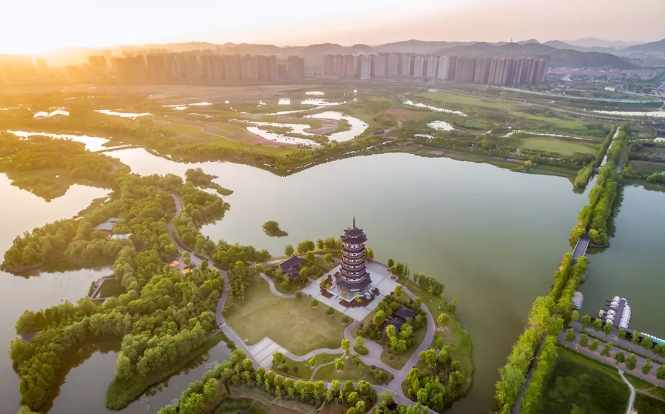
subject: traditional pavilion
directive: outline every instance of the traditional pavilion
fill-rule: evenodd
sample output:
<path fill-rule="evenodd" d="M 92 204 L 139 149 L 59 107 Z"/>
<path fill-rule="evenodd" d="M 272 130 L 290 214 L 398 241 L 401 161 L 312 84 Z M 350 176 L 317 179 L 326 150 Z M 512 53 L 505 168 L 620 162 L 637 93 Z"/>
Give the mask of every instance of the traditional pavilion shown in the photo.
<path fill-rule="evenodd" d="M 366 236 L 362 229 L 356 228 L 355 217 L 353 220 L 353 227 L 345 230 L 345 233 L 341 237 L 343 245 L 341 271 L 335 275 L 335 282 L 337 287 L 341 290 L 355 295 L 355 293 L 362 294 L 366 293 L 372 285 L 370 274 L 367 272 L 365 264 L 365 244 L 367 240 Z"/>

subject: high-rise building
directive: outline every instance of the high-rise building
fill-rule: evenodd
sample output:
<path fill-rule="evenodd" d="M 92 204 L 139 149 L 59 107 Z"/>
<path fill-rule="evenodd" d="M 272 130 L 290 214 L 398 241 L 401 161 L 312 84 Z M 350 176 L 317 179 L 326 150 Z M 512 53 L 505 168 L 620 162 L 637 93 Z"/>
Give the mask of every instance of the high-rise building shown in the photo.
<path fill-rule="evenodd" d="M 167 54 L 147 54 L 146 57 L 146 64 L 147 78 L 152 81 L 159 81 L 157 82 L 165 81 L 167 77 L 167 65 L 166 60 Z M 93 65 L 92 56 L 88 58 L 90 59 L 91 68 Z M 103 58 L 102 56 L 99 57 Z"/>
<path fill-rule="evenodd" d="M 501 57 L 493 57 L 490 66 L 490 73 L 488 79 L 488 83 L 492 85 L 506 85 L 507 83 L 510 66 L 511 58 Z"/>
<path fill-rule="evenodd" d="M 253 55 L 243 55 L 241 58 L 241 79 L 254 80 L 259 79 L 258 60 L 257 56 Z"/>
<path fill-rule="evenodd" d="M 433 79 L 437 77 L 437 72 L 439 59 L 437 56 L 429 55 L 426 59 L 426 66 L 425 77 L 429 79 Z"/>
<path fill-rule="evenodd" d="M 447 56 L 441 56 L 438 60 L 438 65 L 437 78 L 440 80 L 448 80 L 449 78 L 449 72 L 450 58 Z"/>
<path fill-rule="evenodd" d="M 547 68 L 547 60 L 543 58 L 542 58 L 538 60 L 536 70 L 536 74 L 535 78 L 534 83 L 542 83 L 544 80 L 545 75 Z"/>
<path fill-rule="evenodd" d="M 330 76 L 334 76 L 335 74 L 335 55 L 326 55 L 324 58 L 324 75 Z"/>
<path fill-rule="evenodd" d="M 491 62 L 491 58 L 477 58 L 475 65 L 475 71 L 473 81 L 474 83 L 483 84 L 487 84 L 488 82 L 490 70 Z"/>
<path fill-rule="evenodd" d="M 107 61 L 105 56 L 88 56 L 88 62 L 90 66 L 91 74 L 94 76 L 107 76 L 108 72 Z M 39 64 L 39 58 L 38 61 Z"/>
<path fill-rule="evenodd" d="M 126 57 L 116 59 L 118 70 L 118 79 L 125 82 L 144 82 L 146 79 L 146 67 L 144 57 L 143 55 L 139 55 L 133 56 L 129 55 Z"/>
<path fill-rule="evenodd" d="M 469 56 L 459 56 L 457 59 L 454 78 L 455 82 L 468 83 L 472 83 L 475 75 L 476 58 Z"/>
<path fill-rule="evenodd" d="M 421 78 L 424 77 L 424 73 L 426 69 L 425 60 L 425 56 L 421 55 L 417 55 L 413 57 L 413 63 L 412 76 L 417 78 Z"/>
<path fill-rule="evenodd" d="M 348 55 L 344 56 L 344 74 L 343 76 L 348 79 L 351 79 L 355 77 L 356 67 L 355 57 L 351 55 Z"/>
<path fill-rule="evenodd" d="M 399 72 L 400 77 L 411 77 L 413 72 L 412 73 L 413 65 L 413 55 L 409 54 L 401 54 L 401 58 L 400 61 L 401 65 L 400 70 L 400 74 Z"/>
<path fill-rule="evenodd" d="M 364 55 L 363 55 L 358 58 L 361 67 L 360 70 L 360 79 L 363 80 L 368 80 L 371 78 L 372 66 L 372 56 Z"/>
<path fill-rule="evenodd" d="M 287 64 L 288 80 L 300 80 L 305 78 L 305 70 L 304 59 L 300 57 L 296 56 L 289 56 L 287 60 Z"/>
<path fill-rule="evenodd" d="M 458 56 L 454 55 L 451 55 L 449 60 L 448 73 L 448 80 L 453 80 L 455 79 L 456 69 L 457 71 Z"/>
<path fill-rule="evenodd" d="M 334 66 L 335 67 L 334 71 L 334 75 L 336 76 L 343 77 L 345 73 L 345 58 L 343 55 L 337 54 L 339 55 L 335 55 Z"/>
<path fill-rule="evenodd" d="M 392 53 L 388 56 L 387 71 L 387 77 L 392 78 L 396 78 L 400 76 L 401 60 L 401 55 L 397 53 Z"/>
<path fill-rule="evenodd" d="M 374 61 L 374 76 L 377 78 L 386 78 L 388 74 L 388 55 L 384 54 L 380 54 L 375 56 Z"/>

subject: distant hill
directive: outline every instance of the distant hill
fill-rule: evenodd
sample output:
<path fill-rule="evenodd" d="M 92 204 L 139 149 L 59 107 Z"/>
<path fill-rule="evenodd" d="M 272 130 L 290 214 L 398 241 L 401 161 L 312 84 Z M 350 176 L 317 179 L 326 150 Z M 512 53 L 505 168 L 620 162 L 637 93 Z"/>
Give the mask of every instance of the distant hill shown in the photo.
<path fill-rule="evenodd" d="M 440 50 L 435 54 L 450 54 L 484 56 L 549 56 L 549 67 L 570 67 L 574 68 L 587 67 L 609 67 L 621 69 L 631 69 L 636 67 L 631 63 L 612 54 L 593 52 L 582 52 L 570 49 L 559 49 L 547 45 L 534 43 L 521 44 L 517 43 L 511 43 L 499 46 L 488 43 L 476 43 L 466 46 L 459 46 Z"/>
<path fill-rule="evenodd" d="M 647 51 L 660 52 L 665 52 L 665 39 L 663 39 L 658 41 L 637 45 L 630 46 L 622 50 L 626 52 L 643 52 Z"/>
<path fill-rule="evenodd" d="M 604 48 L 610 48 L 621 49 L 633 45 L 640 44 L 640 42 L 613 41 L 604 40 L 592 37 L 588 37 L 570 41 L 566 41 L 564 42 L 573 46 L 588 48 L 595 48 L 599 47 Z"/>
<path fill-rule="evenodd" d="M 402 41 L 375 46 L 373 49 L 378 52 L 383 53 L 407 53 L 430 54 L 442 49 L 465 45 L 473 44 L 475 42 L 458 42 L 436 41 L 407 40 L 409 41 Z"/>
<path fill-rule="evenodd" d="M 569 49 L 578 51 L 583 52 L 594 52 L 616 54 L 624 49 L 618 49 L 614 47 L 584 47 L 570 44 L 557 40 L 544 42 L 543 44 L 549 46 L 559 49 Z"/>

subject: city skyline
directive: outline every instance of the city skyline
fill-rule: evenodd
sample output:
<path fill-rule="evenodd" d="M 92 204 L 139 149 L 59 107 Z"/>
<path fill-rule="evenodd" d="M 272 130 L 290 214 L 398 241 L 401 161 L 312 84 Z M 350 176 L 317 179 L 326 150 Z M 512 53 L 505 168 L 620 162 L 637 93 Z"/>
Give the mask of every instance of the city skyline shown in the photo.
<path fill-rule="evenodd" d="M 3 6 L 7 22 L 0 29 L 0 37 L 13 40 L 0 45 L 0 53 L 36 54 L 68 47 L 104 48 L 124 45 L 159 44 L 195 41 L 274 44 L 279 46 L 326 43 L 374 45 L 409 39 L 452 41 L 517 41 L 535 38 L 541 41 L 556 40 L 570 40 L 587 37 L 640 42 L 659 40 L 665 37 L 665 31 L 658 20 L 665 14 L 665 2 L 658 0 L 637 0 L 627 4 L 619 0 L 605 1 L 600 8 L 594 0 L 561 0 L 556 7 L 534 4 L 525 0 L 515 0 L 498 3 L 487 0 L 454 0 L 434 5 L 424 0 L 414 0 L 407 5 L 395 0 L 356 2 L 341 0 L 333 4 L 314 7 L 301 0 L 290 0 L 279 3 L 256 1 L 221 5 L 209 0 L 194 0 L 185 7 L 181 3 L 149 0 L 137 4 L 124 0 L 117 1 L 112 6 L 78 1 L 56 4 L 40 0 L 29 4 L 12 4 Z"/>

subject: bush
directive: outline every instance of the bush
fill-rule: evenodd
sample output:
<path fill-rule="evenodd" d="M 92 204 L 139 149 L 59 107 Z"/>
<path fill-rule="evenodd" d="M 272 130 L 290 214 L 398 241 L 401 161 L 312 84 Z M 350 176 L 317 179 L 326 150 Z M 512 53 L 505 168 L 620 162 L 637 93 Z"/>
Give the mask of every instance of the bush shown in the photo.
<path fill-rule="evenodd" d="M 295 293 L 295 297 L 299 299 L 302 297 L 302 293 L 300 290 Z"/>
<path fill-rule="evenodd" d="M 317 306 L 319 302 L 315 299 L 312 299 L 311 302 L 310 301 L 312 307 L 316 307 Z"/>
<path fill-rule="evenodd" d="M 343 323 L 349 323 L 350 321 L 350 317 L 347 315 L 343 315 L 341 319 Z"/>
<path fill-rule="evenodd" d="M 328 307 L 326 310 L 326 314 L 329 315 L 333 315 L 334 313 L 334 309 L 332 307 Z"/>

